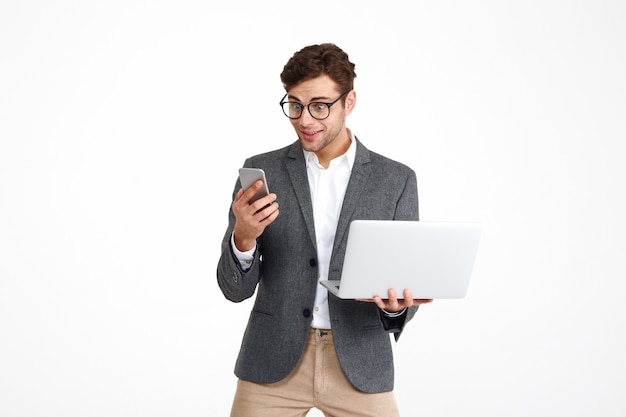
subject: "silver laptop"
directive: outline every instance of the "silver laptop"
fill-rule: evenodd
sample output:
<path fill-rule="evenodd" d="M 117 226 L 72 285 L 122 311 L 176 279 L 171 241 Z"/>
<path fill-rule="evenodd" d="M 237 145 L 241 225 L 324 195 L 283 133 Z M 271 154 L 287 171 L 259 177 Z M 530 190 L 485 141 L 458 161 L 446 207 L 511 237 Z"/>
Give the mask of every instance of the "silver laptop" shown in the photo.
<path fill-rule="evenodd" d="M 341 280 L 324 280 L 320 282 L 332 293 L 342 299 L 372 298 L 375 294 L 387 299 L 387 290 L 394 287 L 400 299 L 404 289 L 410 289 L 414 298 L 431 299 L 443 299 L 462 298 L 466 296 L 482 229 L 481 223 L 472 222 L 440 222 L 373 220 L 354 220 L 350 226 Z"/>

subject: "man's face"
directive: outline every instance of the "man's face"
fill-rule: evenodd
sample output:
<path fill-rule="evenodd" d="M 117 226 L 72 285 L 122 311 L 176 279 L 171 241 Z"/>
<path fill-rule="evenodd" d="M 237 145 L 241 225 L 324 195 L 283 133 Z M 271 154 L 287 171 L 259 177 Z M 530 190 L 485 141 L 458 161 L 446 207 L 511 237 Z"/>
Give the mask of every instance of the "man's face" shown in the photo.
<path fill-rule="evenodd" d="M 329 103 L 335 101 L 345 91 L 339 91 L 337 84 L 327 75 L 322 75 L 317 78 L 302 82 L 291 88 L 288 92 L 287 100 L 302 103 L 304 107 L 300 118 L 290 120 L 299 138 L 301 145 L 305 150 L 317 153 L 319 158 L 323 153 L 326 159 L 331 159 L 342 154 L 349 141 L 345 124 L 347 115 L 351 112 L 355 102 L 354 90 L 347 94 L 345 108 L 340 100 L 330 108 L 330 114 L 327 119 L 320 120 L 313 118 L 306 107 L 310 102 L 325 102 Z"/>

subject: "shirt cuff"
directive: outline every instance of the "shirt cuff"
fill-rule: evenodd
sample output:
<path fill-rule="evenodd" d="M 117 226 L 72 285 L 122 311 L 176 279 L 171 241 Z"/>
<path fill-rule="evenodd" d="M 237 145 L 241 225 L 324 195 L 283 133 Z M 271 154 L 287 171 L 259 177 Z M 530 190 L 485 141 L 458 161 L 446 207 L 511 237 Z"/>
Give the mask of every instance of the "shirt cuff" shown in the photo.
<path fill-rule="evenodd" d="M 390 318 L 393 318 L 398 317 L 402 315 L 406 312 L 407 308 L 404 308 L 402 311 L 398 312 L 388 312 L 387 310 L 383 309 L 381 309 L 386 316 Z"/>
<path fill-rule="evenodd" d="M 232 233 L 230 241 L 232 250 L 234 254 L 240 263 L 242 270 L 247 271 L 251 266 L 254 258 L 254 254 L 256 249 L 256 245 L 251 249 L 247 251 L 243 252 L 238 250 L 234 242 L 234 233 Z"/>

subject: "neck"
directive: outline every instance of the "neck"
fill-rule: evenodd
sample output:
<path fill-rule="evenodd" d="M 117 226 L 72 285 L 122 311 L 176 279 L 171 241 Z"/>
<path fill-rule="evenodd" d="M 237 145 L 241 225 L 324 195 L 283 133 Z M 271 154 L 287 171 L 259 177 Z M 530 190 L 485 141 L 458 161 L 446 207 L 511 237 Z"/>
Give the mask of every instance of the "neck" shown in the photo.
<path fill-rule="evenodd" d="M 346 130 L 344 130 L 339 136 L 334 139 L 332 143 L 320 150 L 315 152 L 319 162 L 324 168 L 328 168 L 330 161 L 337 157 L 342 155 L 347 152 L 351 144 L 351 140 Z"/>

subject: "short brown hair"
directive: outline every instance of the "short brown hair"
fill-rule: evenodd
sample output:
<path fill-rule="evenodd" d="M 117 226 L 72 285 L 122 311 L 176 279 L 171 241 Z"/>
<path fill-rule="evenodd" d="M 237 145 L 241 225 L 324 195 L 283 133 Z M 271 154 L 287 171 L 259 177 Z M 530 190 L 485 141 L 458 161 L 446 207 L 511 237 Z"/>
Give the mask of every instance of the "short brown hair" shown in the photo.
<path fill-rule="evenodd" d="M 301 82 L 309 80 L 325 74 L 338 84 L 342 94 L 353 89 L 354 79 L 357 76 L 354 70 L 355 66 L 349 59 L 348 55 L 341 49 L 337 46 L 331 43 L 323 43 L 325 44 L 313 45 L 305 47 L 293 55 L 286 64 L 280 76 L 284 87 L 286 91 Z"/>

